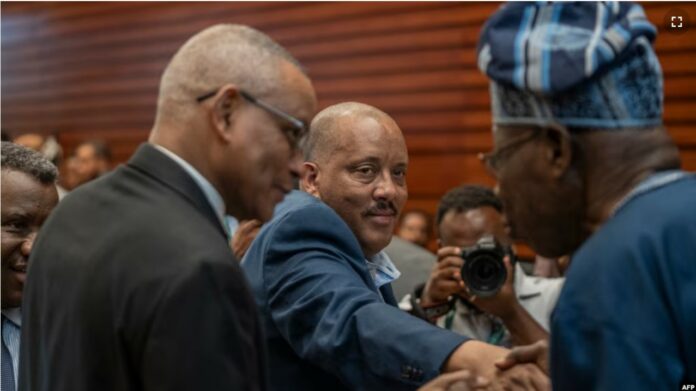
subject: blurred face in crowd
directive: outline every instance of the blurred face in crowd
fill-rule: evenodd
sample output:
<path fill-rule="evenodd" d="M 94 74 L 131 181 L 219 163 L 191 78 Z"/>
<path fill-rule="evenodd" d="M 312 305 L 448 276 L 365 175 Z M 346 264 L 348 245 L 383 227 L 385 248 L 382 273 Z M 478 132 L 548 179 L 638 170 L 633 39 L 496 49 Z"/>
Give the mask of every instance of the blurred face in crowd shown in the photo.
<path fill-rule="evenodd" d="M 560 131 L 553 129 L 540 129 L 520 127 L 499 127 L 494 130 L 494 151 L 487 159 L 487 164 L 498 180 L 497 192 L 504 205 L 513 238 L 525 241 L 538 253 L 546 257 L 559 257 L 574 251 L 588 234 L 583 228 L 584 218 L 584 207 L 582 183 L 578 174 L 571 165 L 571 147 Z"/>
<path fill-rule="evenodd" d="M 62 187 L 63 185 L 66 189 L 70 190 L 78 186 L 78 173 L 77 175 L 78 167 L 77 159 L 75 156 L 71 156 L 66 159 L 64 168 L 61 172 L 60 179 Z"/>
<path fill-rule="evenodd" d="M 272 218 L 274 208 L 294 186 L 295 179 L 299 177 L 301 166 L 301 155 L 297 147 L 297 134 L 302 132 L 294 127 L 289 121 L 257 105 L 253 104 L 236 93 L 238 106 L 229 121 L 231 131 L 226 133 L 230 138 L 227 145 L 214 160 L 219 181 L 218 186 L 230 214 L 241 220 L 255 219 L 264 222 Z M 307 124 L 311 119 L 316 109 L 316 97 L 310 81 L 298 68 L 284 60 L 281 67 L 283 85 L 277 87 L 277 93 L 253 97 Z"/>
<path fill-rule="evenodd" d="M 105 172 L 109 170 L 108 163 L 105 159 L 98 157 L 93 146 L 88 144 L 83 144 L 75 150 L 73 165 L 70 167 L 76 186 L 89 182 Z"/>
<path fill-rule="evenodd" d="M 1 184 L 1 199 L 2 205 L 1 212 L 2 230 L 1 234 L 2 268 L 2 308 L 9 308 L 21 306 L 23 285 L 25 281 L 29 257 L 36 234 L 58 201 L 57 191 L 54 184 L 43 184 L 36 179 L 20 171 L 6 169 L 2 171 Z"/>
<path fill-rule="evenodd" d="M 305 162 L 308 172 L 305 178 L 304 188 L 310 193 L 320 198 L 337 212 L 348 225 L 356 236 L 366 257 L 370 258 L 389 244 L 400 212 L 407 198 L 406 174 L 408 159 L 406 146 L 401 132 L 397 125 L 389 118 L 376 118 L 371 116 L 351 115 L 337 119 L 337 125 L 340 130 L 340 138 L 330 157 L 318 164 Z"/>
<path fill-rule="evenodd" d="M 21 145 L 33 150 L 37 151 L 41 151 L 45 141 L 44 137 L 38 134 L 25 134 L 19 136 L 15 138 L 13 142 L 19 145 Z"/>
<path fill-rule="evenodd" d="M 424 247 L 426 246 L 429 238 L 428 222 L 426 217 L 420 213 L 408 213 L 403 216 L 397 235 L 405 240 Z"/>
<path fill-rule="evenodd" d="M 482 236 L 492 235 L 498 241 L 503 244 L 511 244 L 511 241 L 506 232 L 506 226 L 502 214 L 494 208 L 490 206 L 481 207 L 460 212 L 456 210 L 451 209 L 444 214 L 438 228 L 439 236 L 439 247 L 454 246 L 464 248 L 474 246 Z"/>

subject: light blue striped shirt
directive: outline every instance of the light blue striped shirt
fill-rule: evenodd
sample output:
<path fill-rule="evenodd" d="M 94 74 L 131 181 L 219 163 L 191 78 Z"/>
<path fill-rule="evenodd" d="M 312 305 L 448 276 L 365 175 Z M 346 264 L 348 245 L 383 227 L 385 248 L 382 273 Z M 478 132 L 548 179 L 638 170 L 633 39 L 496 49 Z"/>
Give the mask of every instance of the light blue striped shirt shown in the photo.
<path fill-rule="evenodd" d="M 391 260 L 385 251 L 381 251 L 374 256 L 369 260 L 366 259 L 367 267 L 375 284 L 378 289 L 382 286 L 392 282 L 398 278 L 401 274 Z"/>
<path fill-rule="evenodd" d="M 12 368 L 14 373 L 15 389 L 17 389 L 19 357 L 20 349 L 21 327 L 21 312 L 20 308 L 2 309 L 2 336 L 3 342 L 9 351 L 12 363 Z"/>

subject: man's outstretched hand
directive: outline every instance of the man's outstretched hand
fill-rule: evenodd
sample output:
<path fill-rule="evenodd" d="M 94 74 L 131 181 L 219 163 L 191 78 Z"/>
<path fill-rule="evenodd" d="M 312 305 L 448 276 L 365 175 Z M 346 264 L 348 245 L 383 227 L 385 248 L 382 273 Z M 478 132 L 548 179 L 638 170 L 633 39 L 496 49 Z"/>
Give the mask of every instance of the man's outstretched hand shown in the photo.
<path fill-rule="evenodd" d="M 549 375 L 548 358 L 548 341 L 544 339 L 530 345 L 520 346 L 513 348 L 506 356 L 495 363 L 496 367 L 502 370 L 506 370 L 518 364 L 532 363 L 537 365 L 545 374 Z"/>

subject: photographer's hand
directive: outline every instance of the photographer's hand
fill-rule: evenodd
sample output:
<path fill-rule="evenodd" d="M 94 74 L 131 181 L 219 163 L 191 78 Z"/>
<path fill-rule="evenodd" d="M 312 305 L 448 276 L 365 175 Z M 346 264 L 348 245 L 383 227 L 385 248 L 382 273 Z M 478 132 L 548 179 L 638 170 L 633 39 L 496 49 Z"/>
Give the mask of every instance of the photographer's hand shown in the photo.
<path fill-rule="evenodd" d="M 443 247 L 438 250 L 438 262 L 435 264 L 421 296 L 421 305 L 425 307 L 447 302 L 448 298 L 461 290 L 461 268 L 463 265 L 463 260 L 460 255 L 462 250 L 457 247 Z"/>

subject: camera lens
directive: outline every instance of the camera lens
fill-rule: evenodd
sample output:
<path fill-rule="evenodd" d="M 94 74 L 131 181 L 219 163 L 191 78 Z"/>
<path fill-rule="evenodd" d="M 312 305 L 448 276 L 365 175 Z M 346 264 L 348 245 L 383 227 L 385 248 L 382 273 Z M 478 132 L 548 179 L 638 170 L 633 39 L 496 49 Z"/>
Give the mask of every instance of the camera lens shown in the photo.
<path fill-rule="evenodd" d="M 494 264 L 495 260 L 488 258 L 478 260 L 477 265 L 473 269 L 474 274 L 477 279 L 481 281 L 488 281 L 494 276 L 497 269 Z"/>
<path fill-rule="evenodd" d="M 471 292 L 476 295 L 482 297 L 486 297 L 493 296 L 502 286 L 507 276 L 507 273 L 501 256 L 497 254 L 486 251 L 478 251 L 465 259 L 465 263 L 462 269 L 462 278 Z"/>

